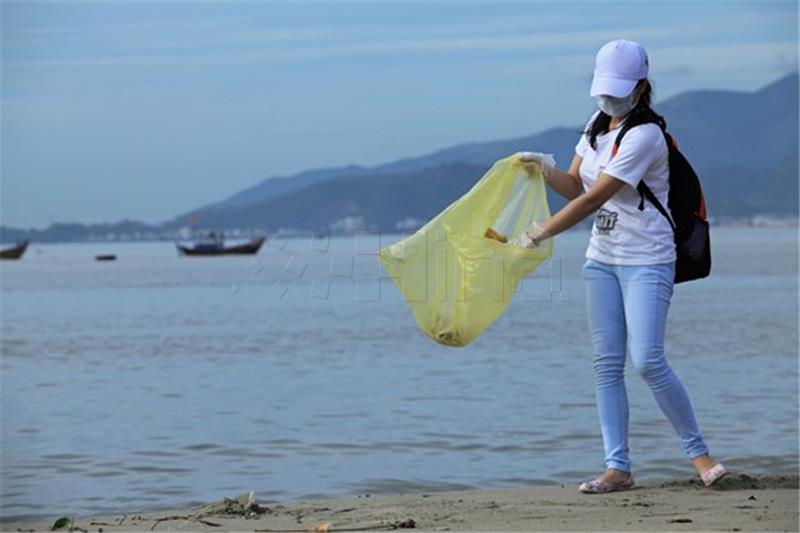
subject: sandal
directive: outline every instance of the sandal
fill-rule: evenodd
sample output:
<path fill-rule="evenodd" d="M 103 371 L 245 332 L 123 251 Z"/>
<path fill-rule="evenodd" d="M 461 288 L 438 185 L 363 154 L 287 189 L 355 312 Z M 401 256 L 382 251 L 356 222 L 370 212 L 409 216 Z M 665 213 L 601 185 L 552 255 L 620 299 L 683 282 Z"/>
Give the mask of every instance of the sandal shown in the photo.
<path fill-rule="evenodd" d="M 618 491 L 629 490 L 634 487 L 634 480 L 631 474 L 627 479 L 621 482 L 612 484 L 604 481 L 599 478 L 589 481 L 582 482 L 579 486 L 579 491 L 586 493 L 604 493 Z"/>
<path fill-rule="evenodd" d="M 706 487 L 710 486 L 718 480 L 723 477 L 728 473 L 724 467 L 721 463 L 717 463 L 712 467 L 704 472 L 700 475 L 703 482 Z"/>

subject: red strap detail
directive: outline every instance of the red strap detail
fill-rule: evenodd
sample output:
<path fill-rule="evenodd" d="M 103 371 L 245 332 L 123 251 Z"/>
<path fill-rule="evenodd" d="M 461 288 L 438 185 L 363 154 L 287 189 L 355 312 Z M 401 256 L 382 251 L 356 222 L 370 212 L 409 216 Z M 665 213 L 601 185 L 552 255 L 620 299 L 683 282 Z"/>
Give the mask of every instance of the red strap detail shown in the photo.
<path fill-rule="evenodd" d="M 697 214 L 701 219 L 706 220 L 707 218 L 706 206 L 705 203 L 704 194 L 701 189 L 701 199 Z"/>
<path fill-rule="evenodd" d="M 616 155 L 618 151 L 618 147 L 616 143 L 615 143 L 612 148 L 612 158 Z"/>

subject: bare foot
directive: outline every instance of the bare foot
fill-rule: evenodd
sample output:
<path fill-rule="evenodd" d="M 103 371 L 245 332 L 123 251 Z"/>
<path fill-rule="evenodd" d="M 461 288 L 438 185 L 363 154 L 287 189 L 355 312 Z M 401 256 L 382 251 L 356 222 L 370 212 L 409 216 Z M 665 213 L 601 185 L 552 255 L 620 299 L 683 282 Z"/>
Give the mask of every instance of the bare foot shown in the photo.
<path fill-rule="evenodd" d="M 630 477 L 630 473 L 620 470 L 613 468 L 608 468 L 606 472 L 598 478 L 606 483 L 611 484 L 618 484 L 626 480 Z"/>
<path fill-rule="evenodd" d="M 699 474 L 702 474 L 708 470 L 718 462 L 712 458 L 709 454 L 704 454 L 699 456 L 693 457 L 691 460 L 695 468 Z"/>

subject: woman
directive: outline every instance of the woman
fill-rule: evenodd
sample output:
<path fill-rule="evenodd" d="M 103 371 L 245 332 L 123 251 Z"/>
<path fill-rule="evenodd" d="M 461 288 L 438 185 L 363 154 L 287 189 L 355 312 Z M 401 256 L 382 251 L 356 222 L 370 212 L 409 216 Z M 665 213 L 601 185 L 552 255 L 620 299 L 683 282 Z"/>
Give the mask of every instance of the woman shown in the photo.
<path fill-rule="evenodd" d="M 566 230 L 594 212 L 595 219 L 582 273 L 585 280 L 588 318 L 592 338 L 595 393 L 605 452 L 606 471 L 595 479 L 579 484 L 580 491 L 595 493 L 625 490 L 634 487 L 628 445 L 628 407 L 624 373 L 627 341 L 635 368 L 648 384 L 659 406 L 681 439 L 682 446 L 707 487 L 726 473 L 723 466 L 712 459 L 697 423 L 687 392 L 664 357 L 664 340 L 667 312 L 673 290 L 676 254 L 672 230 L 666 218 L 648 202 L 643 211 L 638 208 L 641 198 L 635 186 L 643 179 L 665 207 L 669 189 L 668 149 L 662 130 L 667 122 L 652 110 L 647 53 L 638 42 L 618 40 L 605 44 L 597 54 L 590 95 L 596 99 L 600 110 L 594 113 L 575 148 L 576 153 L 567 173 L 552 167 L 540 153 L 521 152 L 522 160 L 538 161 L 549 187 L 571 201 L 544 224 L 527 233 L 534 245 Z M 626 132 L 616 154 L 612 158 L 612 146 L 622 124 L 631 117 L 638 122 L 646 113 L 655 123 L 638 123 Z"/>

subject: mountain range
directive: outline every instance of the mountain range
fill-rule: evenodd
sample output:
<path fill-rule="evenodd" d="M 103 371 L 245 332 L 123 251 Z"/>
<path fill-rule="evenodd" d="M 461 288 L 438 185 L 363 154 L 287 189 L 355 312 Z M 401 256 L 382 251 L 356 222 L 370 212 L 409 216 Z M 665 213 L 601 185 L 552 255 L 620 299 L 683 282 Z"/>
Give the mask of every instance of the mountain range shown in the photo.
<path fill-rule="evenodd" d="M 381 231 L 412 229 L 443 209 L 471 187 L 495 161 L 521 149 L 553 153 L 561 170 L 569 166 L 583 124 L 573 127 L 555 127 L 527 136 L 495 141 L 460 144 L 420 156 L 369 167 L 355 165 L 308 170 L 292 176 L 271 177 L 213 204 L 190 209 L 160 224 L 150 226 L 129 221 L 118 223 L 156 232 L 172 232 L 185 225 L 190 216 L 195 215 L 199 227 L 228 230 L 253 229 L 271 232 L 281 229 L 302 232 L 332 232 L 365 229 Z M 756 91 L 696 90 L 681 93 L 655 105 L 655 110 L 666 118 L 668 128 L 701 178 L 711 218 L 718 220 L 764 214 L 798 216 L 798 124 L 798 72 L 793 72 Z M 2 241 L 26 237 L 42 240 L 62 240 L 115 232 L 115 225 L 74 225 L 56 224 L 43 231 L 2 228 Z M 553 212 L 565 204 L 564 199 L 551 193 L 550 204 Z"/>

